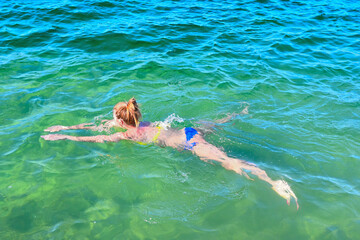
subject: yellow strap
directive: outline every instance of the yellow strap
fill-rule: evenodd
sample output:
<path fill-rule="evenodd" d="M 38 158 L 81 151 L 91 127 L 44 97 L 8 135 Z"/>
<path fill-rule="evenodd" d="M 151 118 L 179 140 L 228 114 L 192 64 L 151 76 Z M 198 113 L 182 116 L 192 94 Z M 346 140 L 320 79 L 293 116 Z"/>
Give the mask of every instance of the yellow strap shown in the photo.
<path fill-rule="evenodd" d="M 152 142 L 157 142 L 157 140 L 161 132 L 161 127 L 155 127 L 159 130 L 158 131 L 154 137 L 153 136 Z"/>
<path fill-rule="evenodd" d="M 155 127 L 159 130 L 158 131 L 154 137 L 153 136 L 152 142 L 156 143 L 159 136 L 160 136 L 161 130 L 163 128 L 159 127 Z M 143 145 L 147 145 L 148 143 L 141 142 L 137 142 L 138 144 Z"/>

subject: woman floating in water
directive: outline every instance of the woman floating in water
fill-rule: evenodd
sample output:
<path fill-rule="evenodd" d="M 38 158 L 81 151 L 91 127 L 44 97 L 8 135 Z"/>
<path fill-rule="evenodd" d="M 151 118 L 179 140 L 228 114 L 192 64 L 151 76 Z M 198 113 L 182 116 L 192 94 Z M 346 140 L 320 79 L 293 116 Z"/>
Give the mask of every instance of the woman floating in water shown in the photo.
<path fill-rule="evenodd" d="M 152 143 L 158 145 L 171 147 L 177 149 L 183 149 L 188 150 L 197 155 L 202 160 L 206 162 L 210 160 L 217 161 L 225 168 L 233 171 L 250 179 L 246 172 L 248 172 L 269 183 L 274 191 L 286 200 L 289 206 L 291 197 L 295 198 L 297 208 L 299 208 L 297 198 L 287 183 L 282 180 L 273 180 L 262 170 L 255 165 L 242 160 L 230 157 L 218 148 L 206 141 L 201 134 L 196 129 L 189 127 L 182 129 L 166 129 L 147 122 L 138 122 L 141 118 L 141 113 L 134 97 L 127 102 L 121 102 L 115 105 L 113 109 L 113 119 L 105 123 L 106 127 L 120 127 L 126 129 L 126 132 L 120 132 L 110 135 L 84 136 L 74 136 L 58 134 L 54 134 L 41 136 L 43 139 L 52 141 L 59 140 L 67 140 L 102 143 L 105 142 L 116 142 L 122 140 L 129 140 L 137 142 L 141 144 L 148 144 Z M 91 124 L 82 124 L 73 126 L 51 126 L 44 131 L 55 132 L 62 130 L 77 129 L 85 129 L 96 130 L 99 128 Z M 225 119 L 223 122 L 230 119 Z"/>

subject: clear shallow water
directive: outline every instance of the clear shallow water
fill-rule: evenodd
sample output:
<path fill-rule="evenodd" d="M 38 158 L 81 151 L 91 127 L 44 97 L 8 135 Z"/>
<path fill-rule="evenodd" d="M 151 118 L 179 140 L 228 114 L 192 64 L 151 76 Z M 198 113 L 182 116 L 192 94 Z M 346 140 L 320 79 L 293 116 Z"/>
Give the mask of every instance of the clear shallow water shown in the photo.
<path fill-rule="evenodd" d="M 3 1 L 0 6 L 0 125 L 1 142 L 0 147 L 0 239 L 305 239 L 357 239 L 360 234 L 360 119 L 360 31 L 359 3 L 355 1 L 291 1 L 244 1 L 237 3 L 230 1 L 126 1 L 119 3 L 115 1 L 39 1 L 30 4 L 26 1 Z M 204 163 L 190 153 L 152 146 L 143 146 L 127 142 L 102 144 L 71 142 L 46 142 L 39 138 L 45 128 L 56 124 L 70 125 L 108 118 L 113 105 L 133 96 L 141 103 L 144 119 L 150 121 L 164 120 L 173 113 L 185 120 L 181 123 L 174 122 L 173 127 L 196 126 L 199 120 L 211 121 L 242 110 L 249 104 L 249 114 L 239 116 L 231 122 L 217 126 L 215 133 L 206 137 L 210 142 L 223 148 L 229 155 L 253 162 L 268 172 L 271 177 L 288 181 L 299 198 L 300 210 L 290 207 L 263 182 L 249 180 L 215 165 Z M 89 134 L 80 130 L 74 134 Z"/>

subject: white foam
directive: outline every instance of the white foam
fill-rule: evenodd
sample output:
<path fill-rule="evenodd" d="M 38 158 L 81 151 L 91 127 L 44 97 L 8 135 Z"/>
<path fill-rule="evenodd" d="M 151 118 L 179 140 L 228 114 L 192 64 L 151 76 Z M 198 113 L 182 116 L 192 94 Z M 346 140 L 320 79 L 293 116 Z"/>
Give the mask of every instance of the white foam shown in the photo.
<path fill-rule="evenodd" d="M 250 103 L 243 101 L 244 102 L 240 102 L 241 105 L 241 109 L 244 105 L 245 106 L 244 109 L 239 113 L 242 114 L 244 115 L 249 114 L 248 108 L 250 107 Z"/>
<path fill-rule="evenodd" d="M 185 120 L 180 117 L 176 115 L 174 114 L 176 113 L 173 113 L 167 117 L 164 121 L 158 121 L 154 122 L 155 125 L 160 127 L 164 129 L 166 129 L 170 128 L 172 124 L 176 122 L 180 123 L 185 122 L 183 121 Z"/>

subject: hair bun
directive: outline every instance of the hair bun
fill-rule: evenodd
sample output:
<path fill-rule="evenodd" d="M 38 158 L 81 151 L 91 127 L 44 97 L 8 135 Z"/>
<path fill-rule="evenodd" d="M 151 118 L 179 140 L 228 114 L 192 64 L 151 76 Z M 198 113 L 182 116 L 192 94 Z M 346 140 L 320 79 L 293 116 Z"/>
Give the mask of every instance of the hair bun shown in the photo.
<path fill-rule="evenodd" d="M 138 126 L 139 124 L 139 119 L 141 118 L 141 114 L 137 103 L 135 98 L 133 96 L 127 103 L 126 109 L 127 107 L 129 119 L 132 118 L 129 116 L 132 116 L 133 120 L 130 120 L 130 122 L 134 122 L 135 126 Z"/>
<path fill-rule="evenodd" d="M 135 108 L 138 108 L 136 100 L 133 96 L 128 102 L 126 107 L 128 110 L 132 110 L 133 111 L 137 109 Z"/>
<path fill-rule="evenodd" d="M 141 117 L 141 113 L 138 105 L 135 98 L 133 97 L 127 102 L 120 102 L 114 106 L 113 110 L 114 118 L 124 120 L 126 124 L 136 127 L 138 127 L 140 122 L 139 121 Z"/>

